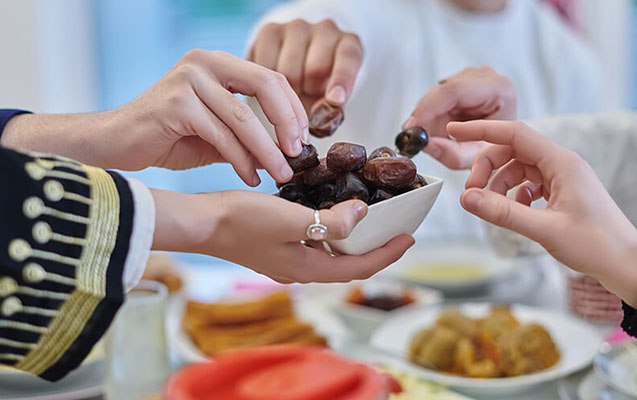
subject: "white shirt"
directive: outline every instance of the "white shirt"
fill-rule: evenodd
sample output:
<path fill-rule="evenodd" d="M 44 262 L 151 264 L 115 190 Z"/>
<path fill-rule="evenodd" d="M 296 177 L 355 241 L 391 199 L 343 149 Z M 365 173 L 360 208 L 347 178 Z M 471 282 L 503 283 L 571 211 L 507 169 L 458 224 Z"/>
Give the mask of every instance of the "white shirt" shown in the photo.
<path fill-rule="evenodd" d="M 473 14 L 462 10 L 444 0 L 301 0 L 277 7 L 266 15 L 254 31 L 267 22 L 287 22 L 299 17 L 313 23 L 331 17 L 342 30 L 358 34 L 364 47 L 365 59 L 352 96 L 345 108 L 345 121 L 332 138 L 312 140 L 323 156 L 334 141 L 345 141 L 363 144 L 370 150 L 383 145 L 393 145 L 395 136 L 421 97 L 440 80 L 458 72 L 466 67 L 488 65 L 512 79 L 517 88 L 520 119 L 576 112 L 590 112 L 598 109 L 601 85 L 597 66 L 589 50 L 559 19 L 552 10 L 534 0 L 510 0 L 505 10 L 495 14 Z M 425 239 L 481 238 L 481 228 L 476 218 L 462 210 L 458 202 L 468 173 L 449 170 L 422 153 L 415 158 L 420 173 L 442 177 L 445 182 L 440 196 L 417 235 Z"/>

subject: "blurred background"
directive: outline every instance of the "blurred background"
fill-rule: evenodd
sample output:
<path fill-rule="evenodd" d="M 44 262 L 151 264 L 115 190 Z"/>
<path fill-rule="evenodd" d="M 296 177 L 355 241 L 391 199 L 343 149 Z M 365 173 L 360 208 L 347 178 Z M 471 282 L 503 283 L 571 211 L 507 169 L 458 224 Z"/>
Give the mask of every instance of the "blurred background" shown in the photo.
<path fill-rule="evenodd" d="M 21 0 L 0 2 L 0 108 L 21 108 L 48 113 L 86 112 L 116 107 L 132 99 L 157 80 L 191 48 L 218 49 L 245 56 L 247 40 L 255 23 L 268 9 L 286 0 Z M 603 103 L 605 109 L 632 108 L 637 106 L 636 62 L 637 42 L 637 0 L 549 0 L 561 10 L 568 21 L 590 44 L 602 63 L 605 82 Z M 193 192 L 246 188 L 227 166 L 213 166 L 191 171 L 177 173 L 153 169 L 131 174 L 153 187 Z M 274 183 L 264 175 L 263 183 L 256 191 L 275 192 Z"/>

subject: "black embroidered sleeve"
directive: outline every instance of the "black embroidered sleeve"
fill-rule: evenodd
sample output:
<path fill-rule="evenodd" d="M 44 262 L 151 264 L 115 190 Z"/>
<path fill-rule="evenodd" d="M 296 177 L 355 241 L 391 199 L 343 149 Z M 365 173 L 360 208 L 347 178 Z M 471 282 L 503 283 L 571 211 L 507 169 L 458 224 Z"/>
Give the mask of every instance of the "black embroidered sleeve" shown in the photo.
<path fill-rule="evenodd" d="M 622 329 L 628 334 L 633 337 L 637 337 L 637 310 L 636 310 L 624 302 L 622 304 L 623 306 L 624 316 L 623 320 L 621 324 Z"/>
<path fill-rule="evenodd" d="M 134 213 L 132 195 L 127 183 L 117 174 L 79 164 L 68 159 L 41 154 L 18 152 L 0 147 L 0 362 L 40 376 L 48 380 L 58 380 L 79 365 L 106 330 L 123 301 L 122 270 L 128 253 Z"/>

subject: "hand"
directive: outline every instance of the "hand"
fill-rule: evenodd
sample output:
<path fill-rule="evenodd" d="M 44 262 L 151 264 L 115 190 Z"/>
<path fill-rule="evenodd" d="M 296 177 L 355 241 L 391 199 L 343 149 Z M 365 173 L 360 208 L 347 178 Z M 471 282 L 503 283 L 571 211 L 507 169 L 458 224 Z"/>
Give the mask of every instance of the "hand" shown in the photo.
<path fill-rule="evenodd" d="M 277 182 L 284 182 L 292 178 L 292 172 L 283 155 L 296 156 L 301 152 L 301 139 L 309 140 L 307 116 L 299 99 L 282 75 L 223 52 L 192 50 L 160 80 L 135 100 L 115 110 L 93 114 L 67 115 L 28 115 L 16 117 L 7 127 L 2 144 L 64 155 L 95 166 L 128 170 L 136 170 L 156 166 L 172 169 L 185 169 L 223 161 L 231 163 L 238 174 L 247 184 L 255 186 L 260 183 L 255 168 L 263 166 Z M 275 127 L 280 150 L 248 106 L 235 97 L 234 92 L 256 97 L 269 120 Z"/>
<path fill-rule="evenodd" d="M 430 141 L 424 151 L 447 167 L 453 169 L 468 169 L 475 155 L 487 145 L 485 143 L 477 142 L 460 143 L 449 139 L 446 128 L 449 121 L 465 121 L 479 119 L 488 119 L 511 120 L 516 119 L 517 115 L 516 93 L 513 83 L 506 77 L 487 67 L 480 68 L 468 68 L 455 75 L 442 81 L 422 98 L 403 127 L 405 129 L 417 126 L 424 127 L 430 135 Z"/>
<path fill-rule="evenodd" d="M 350 97 L 355 81 L 363 60 L 363 50 L 359 38 L 351 33 L 342 32 L 332 20 L 325 20 L 317 24 L 311 24 L 298 19 L 285 24 L 267 24 L 260 31 L 249 53 L 249 59 L 270 69 L 275 70 L 285 75 L 294 89 L 300 96 L 306 110 L 310 110 L 316 101 L 324 97 L 333 105 L 343 105 Z"/>
<path fill-rule="evenodd" d="M 615 204 L 589 165 L 575 152 L 562 148 L 520 122 L 488 121 L 475 121 L 463 123 L 451 123 L 448 127 L 449 134 L 461 142 L 482 140 L 492 144 L 476 157 L 461 200 L 462 205 L 466 210 L 491 223 L 517 232 L 537 242 L 557 259 L 574 270 L 593 276 L 608 288 L 633 305 L 637 305 L 637 231 Z M 546 209 L 531 208 L 529 204 L 542 197 L 547 201 Z M 506 193 L 513 188 L 517 188 L 515 201 L 506 197 Z"/>
<path fill-rule="evenodd" d="M 194 195 L 188 195 L 154 190 L 157 220 L 153 249 L 161 250 L 204 253 L 243 265 L 280 282 L 291 283 L 349 281 L 355 279 L 366 279 L 394 262 L 414 243 L 413 237 L 406 235 L 399 236 L 380 248 L 361 256 L 331 256 L 322 249 L 304 246 L 300 241 L 306 239 L 305 232 L 308 225 L 314 222 L 313 216 L 314 210 L 271 195 L 242 191 L 233 191 Z M 321 222 L 328 227 L 328 240 L 334 240 L 346 238 L 358 222 L 366 215 L 367 207 L 362 201 L 348 201 L 335 205 L 332 209 L 319 211 Z"/>

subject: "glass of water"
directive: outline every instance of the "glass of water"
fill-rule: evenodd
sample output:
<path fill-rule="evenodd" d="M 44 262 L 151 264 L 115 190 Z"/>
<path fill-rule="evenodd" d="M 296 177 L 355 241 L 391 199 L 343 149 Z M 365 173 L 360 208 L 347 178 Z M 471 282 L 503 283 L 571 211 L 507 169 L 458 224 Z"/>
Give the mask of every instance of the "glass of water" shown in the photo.
<path fill-rule="evenodd" d="M 106 360 L 107 373 L 105 385 L 107 400 L 141 400 L 161 394 L 163 384 L 170 372 L 170 366 L 166 338 L 166 322 L 167 289 L 163 284 L 152 281 L 143 281 L 128 294 L 124 304 L 118 313 L 106 336 L 107 362 Z"/>

